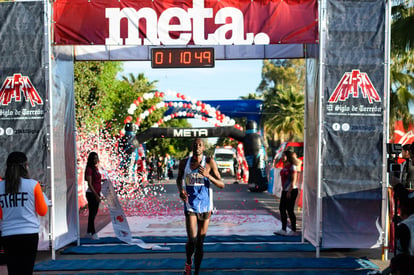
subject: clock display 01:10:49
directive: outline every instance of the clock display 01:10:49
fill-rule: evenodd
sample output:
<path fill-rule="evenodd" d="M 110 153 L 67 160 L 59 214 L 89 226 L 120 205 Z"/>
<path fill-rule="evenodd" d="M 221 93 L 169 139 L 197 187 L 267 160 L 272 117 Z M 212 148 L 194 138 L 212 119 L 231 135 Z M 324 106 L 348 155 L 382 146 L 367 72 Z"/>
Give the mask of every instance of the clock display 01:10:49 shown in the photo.
<path fill-rule="evenodd" d="M 151 62 L 152 68 L 199 68 L 214 67 L 214 48 L 159 48 L 157 49 L 153 48 L 151 55 L 152 55 Z"/>

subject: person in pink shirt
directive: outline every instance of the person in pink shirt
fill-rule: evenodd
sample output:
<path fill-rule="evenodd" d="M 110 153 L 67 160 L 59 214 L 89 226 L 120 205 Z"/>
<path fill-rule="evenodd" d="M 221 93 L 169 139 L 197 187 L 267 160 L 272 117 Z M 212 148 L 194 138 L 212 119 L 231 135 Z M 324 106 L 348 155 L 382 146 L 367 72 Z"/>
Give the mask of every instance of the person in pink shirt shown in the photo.
<path fill-rule="evenodd" d="M 29 177 L 28 166 L 28 160 L 25 154 L 21 152 L 11 152 L 7 159 L 7 165 L 4 180 L 0 181 L 0 206 L 1 232 L 8 272 L 9 275 L 25 275 L 32 274 L 35 262 L 38 247 L 40 222 L 37 216 L 46 216 L 48 208 L 39 182 Z"/>
<path fill-rule="evenodd" d="M 95 229 L 95 219 L 97 215 L 99 209 L 99 205 L 101 200 L 101 184 L 102 178 L 98 167 L 99 165 L 99 158 L 97 152 L 90 152 L 88 156 L 85 172 L 85 180 L 87 181 L 88 187 L 86 192 L 86 196 L 88 203 L 89 214 L 88 218 L 87 235 L 91 238 L 95 240 L 99 239 Z"/>
<path fill-rule="evenodd" d="M 279 208 L 280 212 L 282 226 L 281 230 L 274 232 L 274 234 L 281 235 L 296 235 L 296 216 L 294 212 L 294 208 L 296 199 L 298 195 L 297 180 L 298 176 L 297 175 L 298 171 L 297 162 L 293 156 L 293 153 L 290 151 L 284 151 L 282 155 L 283 167 L 280 173 L 282 185 L 282 191 Z M 291 231 L 287 232 L 287 218 L 289 217 L 291 225 Z"/>

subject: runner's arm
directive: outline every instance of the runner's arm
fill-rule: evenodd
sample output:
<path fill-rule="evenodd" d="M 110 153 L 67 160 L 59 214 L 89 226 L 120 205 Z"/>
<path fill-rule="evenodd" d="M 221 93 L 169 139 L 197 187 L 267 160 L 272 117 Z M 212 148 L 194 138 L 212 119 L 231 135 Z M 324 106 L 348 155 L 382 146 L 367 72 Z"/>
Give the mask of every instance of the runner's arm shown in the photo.
<path fill-rule="evenodd" d="M 220 188 L 224 188 L 225 185 L 221 178 L 221 176 L 218 170 L 216 162 L 215 163 L 214 159 L 210 158 L 208 164 L 210 168 L 209 170 L 205 169 L 202 169 L 202 174 L 206 177 L 215 185 Z"/>

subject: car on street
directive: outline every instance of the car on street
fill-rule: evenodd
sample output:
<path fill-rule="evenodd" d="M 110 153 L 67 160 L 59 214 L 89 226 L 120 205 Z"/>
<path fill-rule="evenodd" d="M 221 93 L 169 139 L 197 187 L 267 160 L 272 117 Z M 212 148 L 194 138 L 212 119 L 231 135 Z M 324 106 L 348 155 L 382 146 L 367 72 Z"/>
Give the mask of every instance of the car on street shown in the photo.
<path fill-rule="evenodd" d="M 225 175 L 229 175 L 233 177 L 235 176 L 234 166 L 236 159 L 236 150 L 230 146 L 226 146 L 224 147 L 217 147 L 214 151 L 213 157 L 217 164 L 218 169 L 221 174 Z"/>

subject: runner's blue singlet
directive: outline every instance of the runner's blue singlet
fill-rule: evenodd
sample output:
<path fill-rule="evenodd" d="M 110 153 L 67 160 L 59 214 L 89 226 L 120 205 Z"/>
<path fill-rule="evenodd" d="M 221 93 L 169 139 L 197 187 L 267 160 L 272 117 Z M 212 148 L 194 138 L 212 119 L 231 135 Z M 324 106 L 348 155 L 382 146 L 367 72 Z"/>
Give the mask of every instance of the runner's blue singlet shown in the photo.
<path fill-rule="evenodd" d="M 192 170 L 190 165 L 191 161 L 191 157 L 189 157 L 186 164 L 184 171 L 184 187 L 188 195 L 188 200 L 185 204 L 185 211 L 197 213 L 203 213 L 211 211 L 213 208 L 213 194 L 212 189 L 210 184 L 210 180 L 198 173 L 198 169 Z M 204 155 L 200 165 L 205 167 L 206 163 L 206 158 Z"/>

